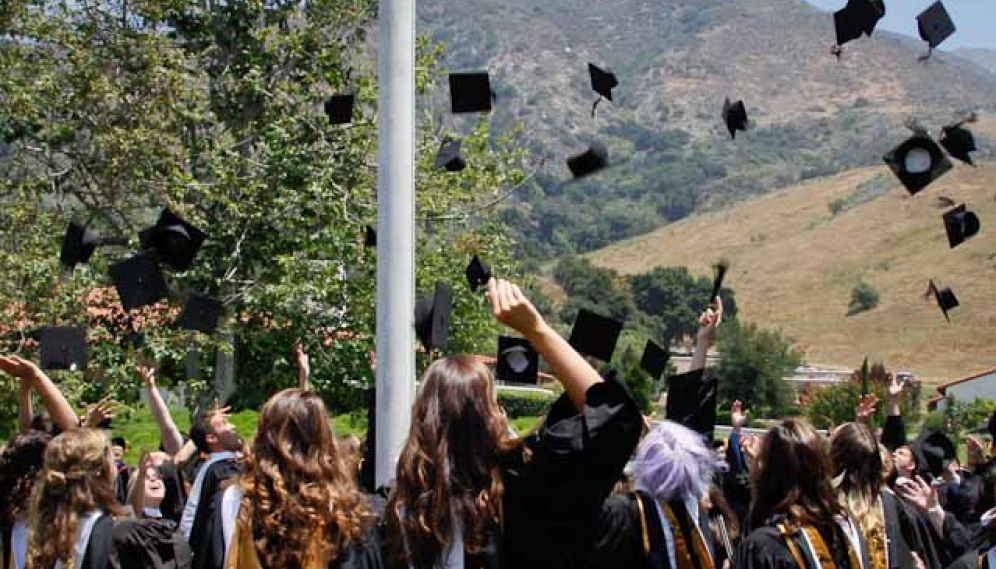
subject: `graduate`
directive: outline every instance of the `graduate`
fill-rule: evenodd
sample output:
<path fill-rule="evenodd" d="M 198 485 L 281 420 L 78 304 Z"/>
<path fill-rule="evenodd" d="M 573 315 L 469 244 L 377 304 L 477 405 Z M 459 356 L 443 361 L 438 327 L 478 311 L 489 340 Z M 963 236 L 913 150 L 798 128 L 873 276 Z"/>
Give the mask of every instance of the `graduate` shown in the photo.
<path fill-rule="evenodd" d="M 24 569 L 27 546 L 27 529 L 28 505 L 35 479 L 42 468 L 45 450 L 51 439 L 50 435 L 42 431 L 33 430 L 18 435 L 0 452 L 0 494 L 3 498 L 0 503 L 0 569 Z"/>
<path fill-rule="evenodd" d="M 435 361 L 425 372 L 414 406 L 410 431 L 397 466 L 396 485 L 386 511 L 388 565 L 401 569 L 514 567 L 519 569 L 580 566 L 579 555 L 588 547 L 601 504 L 607 498 L 637 442 L 643 422 L 638 407 L 619 383 L 604 380 L 576 349 L 548 325 L 517 286 L 503 279 L 483 279 L 494 318 L 521 334 L 535 352 L 545 359 L 564 388 L 564 395 L 554 403 L 540 430 L 523 440 L 512 439 L 497 401 L 492 372 L 479 359 L 468 356 L 447 357 Z"/>
<path fill-rule="evenodd" d="M 351 460 L 343 455 L 329 422 L 323 401 L 317 393 L 292 387 L 277 393 L 262 407 L 255 437 L 245 457 L 245 470 L 235 485 L 228 488 L 221 499 L 220 512 L 226 569 L 378 569 L 382 568 L 381 547 L 374 528 L 375 517 L 358 488 Z"/>

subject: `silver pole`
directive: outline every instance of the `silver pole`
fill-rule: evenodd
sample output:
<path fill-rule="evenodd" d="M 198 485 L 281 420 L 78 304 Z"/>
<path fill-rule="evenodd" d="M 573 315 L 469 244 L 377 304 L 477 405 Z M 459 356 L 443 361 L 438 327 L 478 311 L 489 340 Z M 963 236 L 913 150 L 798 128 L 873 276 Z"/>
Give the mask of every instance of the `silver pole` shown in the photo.
<path fill-rule="evenodd" d="M 414 391 L 415 358 L 414 353 L 414 159 L 415 137 L 415 0 L 379 0 L 378 75 L 379 87 L 378 130 L 378 211 L 376 327 L 377 374 L 375 482 L 378 488 L 394 478 L 395 465 L 409 428 Z"/>

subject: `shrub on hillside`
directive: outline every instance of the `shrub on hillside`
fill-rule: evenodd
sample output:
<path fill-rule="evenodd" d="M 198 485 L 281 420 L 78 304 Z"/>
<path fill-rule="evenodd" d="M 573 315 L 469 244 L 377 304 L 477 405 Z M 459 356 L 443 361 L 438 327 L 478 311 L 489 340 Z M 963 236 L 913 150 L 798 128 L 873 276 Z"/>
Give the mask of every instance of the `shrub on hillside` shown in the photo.
<path fill-rule="evenodd" d="M 859 281 L 852 290 L 850 302 L 848 308 L 848 315 L 852 315 L 875 308 L 879 302 L 880 298 L 879 292 L 871 285 L 863 281 Z"/>

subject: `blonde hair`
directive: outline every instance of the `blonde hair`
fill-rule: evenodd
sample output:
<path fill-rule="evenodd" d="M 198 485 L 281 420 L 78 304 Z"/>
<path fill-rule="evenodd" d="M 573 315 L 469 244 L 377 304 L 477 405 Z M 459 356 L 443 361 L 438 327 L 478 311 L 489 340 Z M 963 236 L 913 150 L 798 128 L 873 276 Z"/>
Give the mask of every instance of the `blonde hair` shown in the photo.
<path fill-rule="evenodd" d="M 65 569 L 73 569 L 77 563 L 72 556 L 79 524 L 79 518 L 95 510 L 101 510 L 110 515 L 120 515 L 121 510 L 117 503 L 107 457 L 110 450 L 109 440 L 103 432 L 92 429 L 72 429 L 54 438 L 46 448 L 43 468 L 33 490 L 28 521 L 30 536 L 25 565 L 26 569 L 51 569 L 59 560 Z"/>

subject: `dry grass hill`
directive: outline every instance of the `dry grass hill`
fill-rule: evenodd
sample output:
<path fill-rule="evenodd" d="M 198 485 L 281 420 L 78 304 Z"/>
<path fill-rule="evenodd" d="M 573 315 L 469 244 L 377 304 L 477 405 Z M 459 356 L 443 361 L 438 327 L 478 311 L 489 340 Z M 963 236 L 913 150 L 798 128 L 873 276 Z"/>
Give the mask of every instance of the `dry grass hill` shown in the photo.
<path fill-rule="evenodd" d="M 624 273 L 643 272 L 655 266 L 686 265 L 695 273 L 709 274 L 709 265 L 722 255 L 733 262 L 727 282 L 736 291 L 742 318 L 780 329 L 795 340 L 809 362 L 856 366 L 865 354 L 895 369 L 909 369 L 927 381 L 938 382 L 961 377 L 996 365 L 996 163 L 987 162 L 974 169 L 963 164 L 913 198 L 907 194 L 884 166 L 858 169 L 792 187 L 727 208 L 699 215 L 589 254 L 592 261 Z M 949 249 L 941 217 L 945 208 L 938 203 L 939 195 L 970 206 L 983 221 L 980 234 L 955 249 Z M 949 325 L 933 301 L 923 299 L 929 278 L 954 289 L 963 306 L 952 311 Z M 877 309 L 847 317 L 851 288 L 862 278 L 882 294 Z M 836 199 L 850 204 L 833 216 L 828 205 Z M 978 128 L 995 128 L 996 122 L 988 117 Z"/>

